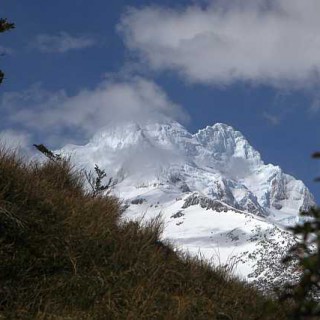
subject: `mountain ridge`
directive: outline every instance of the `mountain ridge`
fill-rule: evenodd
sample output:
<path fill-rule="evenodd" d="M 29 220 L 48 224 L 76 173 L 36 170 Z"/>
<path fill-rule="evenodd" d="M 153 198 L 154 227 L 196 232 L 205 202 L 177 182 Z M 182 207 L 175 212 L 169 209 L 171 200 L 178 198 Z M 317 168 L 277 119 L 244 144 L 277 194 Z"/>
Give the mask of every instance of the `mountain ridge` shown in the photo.
<path fill-rule="evenodd" d="M 188 190 L 195 192 L 200 191 L 210 198 L 223 201 L 235 208 L 265 216 L 275 210 L 283 212 L 296 214 L 301 210 L 306 210 L 315 203 L 312 195 L 302 181 L 284 173 L 280 167 L 269 164 L 264 164 L 258 151 L 253 148 L 241 133 L 230 126 L 222 123 L 217 123 L 192 134 L 177 122 L 171 120 L 167 122 L 139 124 L 134 122 L 129 122 L 102 129 L 84 147 L 68 145 L 61 150 L 63 154 L 71 154 L 76 158 L 76 162 L 88 167 L 96 163 L 102 168 L 109 172 L 113 168 L 111 174 L 121 182 L 125 179 L 137 180 L 135 182 L 157 181 L 166 182 L 176 176 L 188 186 Z"/>

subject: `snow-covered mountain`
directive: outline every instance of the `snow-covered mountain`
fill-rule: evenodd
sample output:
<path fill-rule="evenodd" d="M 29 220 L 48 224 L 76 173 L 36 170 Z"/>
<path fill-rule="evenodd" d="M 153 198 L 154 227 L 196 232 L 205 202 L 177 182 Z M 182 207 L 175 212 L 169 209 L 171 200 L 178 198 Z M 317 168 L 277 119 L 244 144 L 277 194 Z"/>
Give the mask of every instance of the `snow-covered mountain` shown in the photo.
<path fill-rule="evenodd" d="M 262 275 L 257 273 L 258 255 L 271 250 L 273 256 L 281 254 L 292 239 L 291 235 L 285 230 L 285 226 L 299 222 L 298 212 L 314 205 L 313 197 L 302 181 L 284 173 L 278 166 L 264 164 L 259 153 L 248 142 L 240 132 L 227 125 L 218 123 L 192 134 L 177 122 L 170 120 L 159 123 L 153 122 L 142 124 L 128 122 L 109 126 L 101 130 L 84 146 L 67 145 L 60 152 L 71 156 L 76 164 L 90 170 L 96 164 L 117 180 L 114 193 L 128 204 L 125 216 L 132 219 L 143 216 L 145 220 L 161 213 L 165 222 L 164 238 L 169 239 L 181 248 L 195 254 L 200 251 L 207 258 L 224 263 L 228 260 L 237 259 L 239 273 L 244 276 L 254 275 L 255 279 Z M 263 240 L 268 242 L 270 246 L 263 245 Z M 252 259 L 253 252 L 257 252 L 256 258 Z"/>

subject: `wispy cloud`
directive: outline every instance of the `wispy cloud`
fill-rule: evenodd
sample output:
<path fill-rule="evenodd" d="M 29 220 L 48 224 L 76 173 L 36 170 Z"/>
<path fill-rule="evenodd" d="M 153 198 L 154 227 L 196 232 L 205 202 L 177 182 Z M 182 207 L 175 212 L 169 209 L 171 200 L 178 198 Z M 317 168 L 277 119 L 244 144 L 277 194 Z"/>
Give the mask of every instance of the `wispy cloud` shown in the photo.
<path fill-rule="evenodd" d="M 264 111 L 263 116 L 270 124 L 275 126 L 280 124 L 281 121 L 280 116 L 275 115 L 265 112 Z"/>
<path fill-rule="evenodd" d="M 0 45 L 0 56 L 3 55 L 12 55 L 14 52 L 15 51 L 11 48 L 3 46 Z"/>
<path fill-rule="evenodd" d="M 320 97 L 319 92 L 316 92 L 316 94 L 314 94 L 313 99 L 312 99 L 309 111 L 312 113 L 316 113 L 320 111 Z"/>
<path fill-rule="evenodd" d="M 41 34 L 37 35 L 31 46 L 37 49 L 42 52 L 48 53 L 50 52 L 63 53 L 67 52 L 71 50 L 75 50 L 84 49 L 96 45 L 97 43 L 96 39 L 86 35 L 76 35 L 78 36 L 71 35 L 65 32 L 61 32 L 57 35 Z"/>
<path fill-rule="evenodd" d="M 6 149 L 15 151 L 19 152 L 19 153 L 27 156 L 30 155 L 30 151 L 32 143 L 31 142 L 31 134 L 22 131 L 9 129 L 7 130 L 0 131 L 0 148 L 5 147 Z"/>
<path fill-rule="evenodd" d="M 181 119 L 186 117 L 180 106 L 170 101 L 162 89 L 153 82 L 139 77 L 118 81 L 110 79 L 102 83 L 96 88 L 92 90 L 83 89 L 71 97 L 63 90 L 52 92 L 46 91 L 41 86 L 36 85 L 23 92 L 17 92 L 5 93 L 0 103 L 0 107 L 3 111 L 2 122 L 9 128 L 15 128 L 30 133 L 35 137 L 42 139 L 41 143 L 47 143 L 55 148 L 60 147 L 67 143 L 79 143 L 88 138 L 104 126 L 124 121 L 133 121 L 142 123 L 151 120 L 160 120 L 168 117 Z"/>
<path fill-rule="evenodd" d="M 264 84 L 278 87 L 288 86 L 298 88 L 311 87 L 319 84 L 320 64 L 320 21 L 319 17 L 320 7 L 320 0 L 276 0 L 272 1 L 262 0 L 243 0 L 221 1 L 206 1 L 207 5 L 195 5 L 182 9 L 171 9 L 154 6 L 136 9 L 131 8 L 124 14 L 118 27 L 128 48 L 132 50 L 138 54 L 143 63 L 156 70 L 175 70 L 185 79 L 189 81 L 217 85 L 226 85 L 239 81 L 246 81 L 256 84 Z"/>

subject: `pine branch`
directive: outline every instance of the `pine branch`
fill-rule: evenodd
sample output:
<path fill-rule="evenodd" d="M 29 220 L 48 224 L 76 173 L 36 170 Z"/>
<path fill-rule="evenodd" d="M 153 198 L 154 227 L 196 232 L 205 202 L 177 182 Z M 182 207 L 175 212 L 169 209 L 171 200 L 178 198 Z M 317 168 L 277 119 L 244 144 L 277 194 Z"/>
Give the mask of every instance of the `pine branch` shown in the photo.
<path fill-rule="evenodd" d="M 92 196 L 95 197 L 102 194 L 104 191 L 108 191 L 105 193 L 110 193 L 112 188 L 116 185 L 116 181 L 114 181 L 112 177 L 110 177 L 107 183 L 103 185 L 103 180 L 107 175 L 105 171 L 99 168 L 97 164 L 96 164 L 94 168 L 96 176 L 97 177 L 93 177 L 93 174 L 90 172 L 84 172 L 86 180 L 87 180 L 92 190 Z"/>
<path fill-rule="evenodd" d="M 11 29 L 14 29 L 15 28 L 15 24 L 13 23 L 8 22 L 6 18 L 1 18 L 0 21 L 0 33 L 7 31 Z"/>
<path fill-rule="evenodd" d="M 61 155 L 59 154 L 55 154 L 45 146 L 42 144 L 36 145 L 38 144 L 33 144 L 34 147 L 40 152 L 46 156 L 49 160 L 54 161 L 61 161 L 62 159 Z"/>

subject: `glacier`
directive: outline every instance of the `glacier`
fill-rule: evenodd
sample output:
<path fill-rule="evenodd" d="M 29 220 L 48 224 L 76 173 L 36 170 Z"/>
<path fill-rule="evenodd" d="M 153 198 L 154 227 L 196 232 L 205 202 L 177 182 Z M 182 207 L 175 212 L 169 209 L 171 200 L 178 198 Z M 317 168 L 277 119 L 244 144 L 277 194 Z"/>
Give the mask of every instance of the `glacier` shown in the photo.
<path fill-rule="evenodd" d="M 112 192 L 127 205 L 122 219 L 140 219 L 144 221 L 155 217 L 160 214 L 164 222 L 163 240 L 172 242 L 180 250 L 195 255 L 200 255 L 213 263 L 225 266 L 232 264 L 237 275 L 248 280 L 258 282 L 272 273 L 279 272 L 280 260 L 294 240 L 287 227 L 300 222 L 299 212 L 315 205 L 314 198 L 302 181 L 284 173 L 280 167 L 264 163 L 258 151 L 254 149 L 240 132 L 225 124 L 217 123 L 192 134 L 176 121 L 167 119 L 160 122 L 125 122 L 111 125 L 99 130 L 85 146 L 67 145 L 57 152 L 71 157 L 72 161 L 79 167 L 90 170 L 97 164 L 118 182 Z M 291 271 L 287 270 L 289 278 Z"/>

